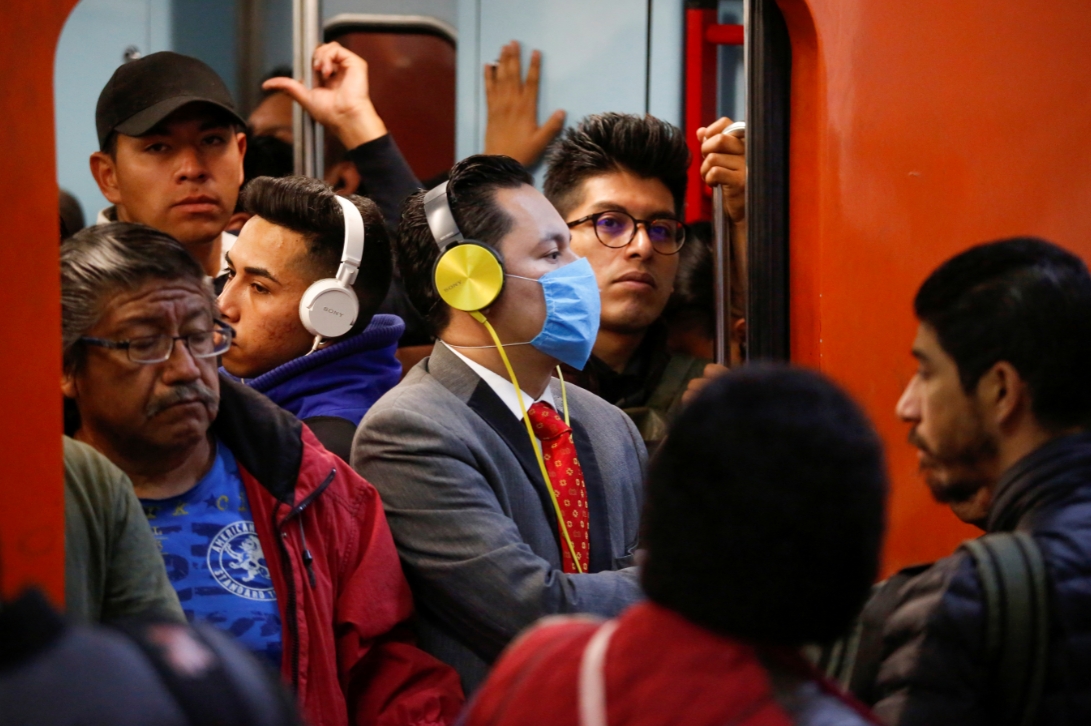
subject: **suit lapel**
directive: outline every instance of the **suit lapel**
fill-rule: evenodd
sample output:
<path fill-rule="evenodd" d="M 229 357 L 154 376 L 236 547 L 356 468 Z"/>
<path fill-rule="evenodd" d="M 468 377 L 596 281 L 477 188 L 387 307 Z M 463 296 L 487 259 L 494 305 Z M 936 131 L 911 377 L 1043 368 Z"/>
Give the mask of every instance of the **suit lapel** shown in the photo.
<path fill-rule="evenodd" d="M 490 426 L 504 441 L 516 457 L 538 496 L 552 534 L 559 549 L 561 545 L 556 515 L 549 490 L 544 480 L 523 422 L 515 417 L 490 387 L 443 344 L 437 341 L 432 356 L 424 362 L 429 374 L 462 400 Z M 588 431 L 571 411 L 573 438 L 583 473 L 588 502 L 590 561 L 590 573 L 614 569 L 605 486 Z M 555 400 L 559 403 L 562 399 L 559 383 L 555 380 L 551 383 Z"/>
<path fill-rule="evenodd" d="M 560 545 L 557 521 L 551 497 L 542 476 L 524 424 L 513 416 L 511 411 L 501 400 L 487 383 L 479 379 L 479 383 L 467 402 L 468 406 L 480 416 L 505 442 L 516 457 L 539 497 L 554 537 Z"/>
<path fill-rule="evenodd" d="M 587 430 L 579 421 L 571 417 L 570 410 L 571 425 L 578 458 L 582 469 L 587 496 L 589 528 L 590 565 L 589 572 L 609 571 L 613 569 L 613 561 L 608 512 L 604 483 Z"/>

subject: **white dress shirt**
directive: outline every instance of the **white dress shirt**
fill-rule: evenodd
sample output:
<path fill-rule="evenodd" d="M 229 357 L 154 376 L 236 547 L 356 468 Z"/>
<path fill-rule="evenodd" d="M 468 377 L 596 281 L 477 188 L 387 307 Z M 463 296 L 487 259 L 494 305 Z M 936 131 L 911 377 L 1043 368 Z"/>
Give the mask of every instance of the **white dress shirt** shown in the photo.
<path fill-rule="evenodd" d="M 499 375 L 467 357 L 452 346 L 446 346 L 453 353 L 486 382 L 513 414 L 518 421 L 522 421 L 523 417 L 515 387 L 510 380 Z M 532 404 L 538 402 L 545 402 L 556 410 L 550 385 L 547 385 L 542 395 L 537 399 L 533 399 L 524 391 L 519 392 L 522 396 L 524 406 L 529 410 Z"/>

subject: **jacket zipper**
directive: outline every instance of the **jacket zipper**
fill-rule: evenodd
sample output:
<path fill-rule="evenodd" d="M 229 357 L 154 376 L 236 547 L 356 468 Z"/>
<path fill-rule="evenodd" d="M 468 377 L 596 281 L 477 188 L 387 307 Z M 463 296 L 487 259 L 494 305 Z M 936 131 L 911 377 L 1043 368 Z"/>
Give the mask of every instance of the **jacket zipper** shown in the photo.
<path fill-rule="evenodd" d="M 308 577 L 312 589 L 316 587 L 316 580 L 313 569 L 313 558 L 306 544 L 305 536 L 302 518 L 297 519 L 299 527 L 302 545 L 302 557 Z"/>
<path fill-rule="evenodd" d="M 290 554 L 285 542 L 289 533 L 281 529 L 289 520 L 300 515 L 332 482 L 336 474 L 336 469 L 332 469 L 321 485 L 288 512 L 282 521 L 278 524 L 275 510 L 273 514 L 273 523 L 274 531 L 280 531 L 279 543 L 282 555 L 287 571 L 286 579 L 289 587 L 287 608 L 288 622 L 292 638 L 292 651 L 291 662 L 293 691 L 298 692 L 299 686 L 299 668 L 300 648 L 297 615 L 297 598 Z M 312 566 L 313 558 L 306 546 L 305 539 L 302 539 L 303 551 L 303 559 L 312 588 L 317 586 Z M 302 518 L 299 522 L 301 538 L 303 534 Z"/>
<path fill-rule="evenodd" d="M 272 515 L 274 531 L 279 532 L 281 536 L 277 538 L 286 571 L 286 580 L 288 585 L 287 620 L 285 624 L 290 630 L 292 642 L 291 667 L 293 692 L 298 693 L 299 685 L 299 635 L 298 630 L 296 594 L 290 554 L 285 543 L 287 532 L 280 531 L 275 509 Z"/>

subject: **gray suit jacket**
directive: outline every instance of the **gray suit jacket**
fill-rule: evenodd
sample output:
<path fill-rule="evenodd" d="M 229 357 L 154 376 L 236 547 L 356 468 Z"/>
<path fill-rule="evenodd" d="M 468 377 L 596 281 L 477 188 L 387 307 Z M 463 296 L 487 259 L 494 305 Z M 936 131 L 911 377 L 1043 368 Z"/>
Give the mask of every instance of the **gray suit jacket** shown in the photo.
<path fill-rule="evenodd" d="M 488 385 L 441 343 L 433 352 L 375 404 L 361 422 L 354 439 L 351 465 L 378 489 L 417 605 L 422 648 L 456 668 L 468 694 L 482 682 L 490 665 L 515 635 L 542 616 L 567 613 L 590 613 L 611 617 L 642 597 L 632 556 L 637 540 L 647 452 L 633 422 L 616 407 L 575 386 L 566 387 L 573 434 L 587 489 L 590 531 L 590 573 L 579 575 L 563 573 L 555 514 L 523 423 L 515 418 Z M 555 400 L 562 400 L 558 381 L 552 381 Z"/>

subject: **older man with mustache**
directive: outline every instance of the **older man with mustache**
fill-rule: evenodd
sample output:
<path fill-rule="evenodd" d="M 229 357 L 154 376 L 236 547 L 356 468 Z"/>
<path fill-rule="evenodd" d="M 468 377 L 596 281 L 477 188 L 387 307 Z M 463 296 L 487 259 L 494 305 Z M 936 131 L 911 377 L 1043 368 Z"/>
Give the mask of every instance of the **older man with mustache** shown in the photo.
<path fill-rule="evenodd" d="M 61 246 L 64 371 L 62 381 L 68 433 L 106 455 L 132 479 L 187 617 L 227 629 L 256 655 L 269 661 L 296 690 L 309 724 L 432 724 L 453 722 L 463 697 L 454 671 L 414 647 L 409 631 L 412 602 L 376 490 L 321 445 L 308 428 L 255 391 L 217 377 L 217 357 L 229 348 L 234 331 L 220 319 L 210 285 L 200 264 L 172 237 L 144 225 L 117 223 L 86 229 Z"/>

